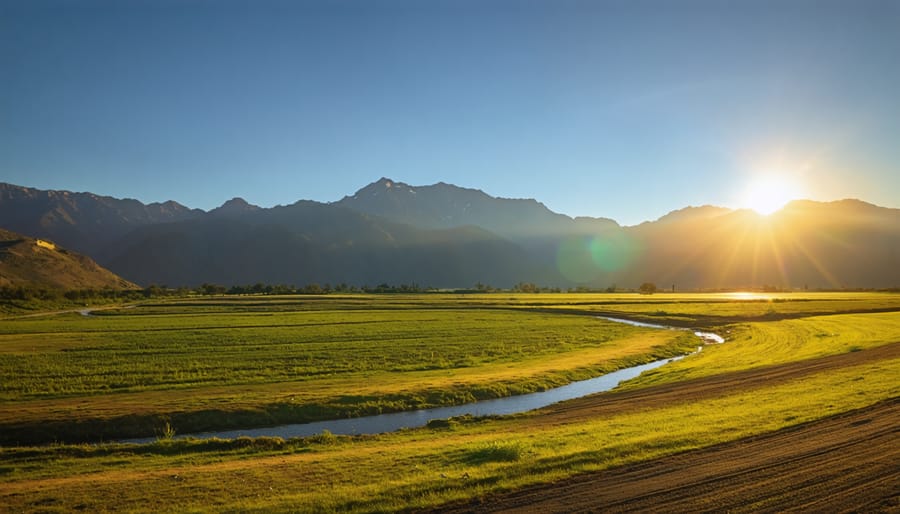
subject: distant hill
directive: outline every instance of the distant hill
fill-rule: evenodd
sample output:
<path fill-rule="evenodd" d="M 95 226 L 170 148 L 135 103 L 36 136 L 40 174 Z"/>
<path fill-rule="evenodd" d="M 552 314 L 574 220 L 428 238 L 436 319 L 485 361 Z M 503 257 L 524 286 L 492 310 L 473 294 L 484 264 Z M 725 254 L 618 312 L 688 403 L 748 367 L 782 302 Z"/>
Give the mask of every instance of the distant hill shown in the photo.
<path fill-rule="evenodd" d="M 573 218 L 553 212 L 536 200 L 495 198 L 483 192 L 443 183 L 418 187 L 383 178 L 336 202 L 328 204 L 303 200 L 287 206 L 261 208 L 236 197 L 208 213 L 171 202 L 148 205 L 85 193 L 43 191 L 0 183 L 0 224 L 18 232 L 46 238 L 86 252 L 111 270 L 139 284 L 194 285 L 209 281 L 223 284 L 278 283 L 301 285 L 309 283 L 367 285 L 412 283 L 437 287 L 471 287 L 477 282 L 505 288 L 524 281 L 543 285 L 634 288 L 648 280 L 663 289 L 804 288 L 879 288 L 900 286 L 900 211 L 855 200 L 832 202 L 795 201 L 771 216 L 713 206 L 689 207 L 674 211 L 654 221 L 626 228 L 606 218 Z"/>
<path fill-rule="evenodd" d="M 64 249 L 49 241 L 27 237 L 0 228 L 0 286 L 21 286 L 51 289 L 134 289 L 136 285 L 125 280 L 100 266 L 90 258 Z"/>

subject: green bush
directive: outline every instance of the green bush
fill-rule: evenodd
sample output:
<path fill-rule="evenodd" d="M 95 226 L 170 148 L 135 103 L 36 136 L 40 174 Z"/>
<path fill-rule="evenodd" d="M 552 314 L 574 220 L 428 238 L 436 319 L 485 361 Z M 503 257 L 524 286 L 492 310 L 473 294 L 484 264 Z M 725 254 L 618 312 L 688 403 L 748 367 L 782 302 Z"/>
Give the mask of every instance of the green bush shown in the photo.
<path fill-rule="evenodd" d="M 511 462 L 518 461 L 525 457 L 529 452 L 529 448 L 525 444 L 514 442 L 494 442 L 482 445 L 472 450 L 467 453 L 464 460 L 470 464 L 482 464 L 492 462 Z"/>

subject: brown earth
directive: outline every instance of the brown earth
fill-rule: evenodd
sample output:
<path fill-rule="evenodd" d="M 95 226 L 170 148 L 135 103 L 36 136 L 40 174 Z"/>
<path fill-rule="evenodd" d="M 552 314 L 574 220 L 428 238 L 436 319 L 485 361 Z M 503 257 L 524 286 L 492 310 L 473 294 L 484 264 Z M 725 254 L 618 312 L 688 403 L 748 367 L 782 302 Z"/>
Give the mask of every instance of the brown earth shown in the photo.
<path fill-rule="evenodd" d="M 439 512 L 793 512 L 900 512 L 900 398 L 895 398 L 872 406 L 774 432 L 693 451 L 546 484 L 532 486 L 501 495 L 489 495 L 471 502 L 442 507 Z M 534 419 L 536 423 L 569 423 L 626 410 L 650 408 L 716 396 L 739 389 L 745 390 L 800 378 L 809 374 L 900 356 L 900 343 L 868 350 L 641 389 L 582 398 L 549 407 Z"/>
<path fill-rule="evenodd" d="M 641 388 L 629 391 L 610 392 L 579 398 L 549 406 L 539 411 L 539 415 L 534 416 L 534 422 L 542 426 L 552 423 L 568 423 L 596 418 L 605 415 L 632 411 L 663 408 L 677 403 L 690 402 L 723 396 L 734 392 L 772 386 L 817 373 L 900 357 L 900 342 L 859 351 L 819 358 L 761 367 Z"/>
<path fill-rule="evenodd" d="M 804 512 L 900 512 L 900 397 L 876 405 L 778 431 L 698 450 L 499 494 L 487 495 L 474 501 L 442 507 L 437 511 L 460 512 Z M 190 492 L 179 492 L 184 476 L 197 480 L 196 490 L 215 497 L 215 487 L 205 478 L 223 473 L 270 473 L 292 483 L 302 479 L 319 457 L 314 452 L 241 459 L 196 465 L 182 461 L 177 466 L 140 470 L 112 469 L 77 475 L 8 482 L 0 485 L 0 511 L 33 511 L 44 502 L 54 502 L 60 512 L 96 501 L 103 502 L 116 497 L 115 508 L 138 508 L 148 491 L 161 498 Z M 900 357 L 900 342 L 873 349 L 636 390 L 601 394 L 552 406 L 530 416 L 535 424 L 571 423 L 613 412 L 657 407 L 715 397 L 800 378 L 810 374 Z M 380 451 L 384 448 L 372 447 L 366 451 Z M 165 510 L 179 510 L 171 505 Z"/>
<path fill-rule="evenodd" d="M 138 289 L 137 285 L 129 282 L 97 264 L 94 260 L 86 256 L 58 247 L 53 242 L 27 237 L 0 228 L 0 286 L 57 289 Z"/>
<path fill-rule="evenodd" d="M 624 312 L 613 310 L 589 310 L 574 308 L 527 308 L 531 311 L 550 314 L 566 314 L 596 317 L 606 317 L 682 328 L 694 330 L 698 329 L 715 330 L 733 324 L 753 322 L 769 322 L 812 317 L 852 314 L 869 314 L 893 312 L 899 311 L 895 305 L 887 307 L 863 308 L 844 308 L 830 312 L 816 311 L 776 312 L 757 315 L 708 315 L 693 313 L 688 316 L 660 316 Z M 511 310 L 522 310 L 522 307 L 512 307 L 502 306 L 493 308 Z M 638 302 L 615 302 L 619 305 Z"/>

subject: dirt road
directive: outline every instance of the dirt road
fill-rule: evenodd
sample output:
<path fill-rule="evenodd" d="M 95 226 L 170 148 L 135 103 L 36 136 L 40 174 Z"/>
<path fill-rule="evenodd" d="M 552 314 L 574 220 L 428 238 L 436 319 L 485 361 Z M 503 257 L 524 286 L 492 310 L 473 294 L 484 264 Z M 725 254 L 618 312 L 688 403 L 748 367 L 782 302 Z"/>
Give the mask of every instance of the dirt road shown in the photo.
<path fill-rule="evenodd" d="M 564 481 L 534 486 L 502 495 L 490 495 L 473 502 L 441 508 L 442 512 L 731 512 L 900 512 L 900 397 L 873 406 L 775 432 L 629 466 L 578 476 Z M 638 390 L 588 397 L 549 407 L 539 422 L 567 423 L 612 412 L 713 396 L 733 388 L 745 388 L 798 378 L 811 373 L 900 355 L 900 344 L 895 344 L 864 351 Z"/>

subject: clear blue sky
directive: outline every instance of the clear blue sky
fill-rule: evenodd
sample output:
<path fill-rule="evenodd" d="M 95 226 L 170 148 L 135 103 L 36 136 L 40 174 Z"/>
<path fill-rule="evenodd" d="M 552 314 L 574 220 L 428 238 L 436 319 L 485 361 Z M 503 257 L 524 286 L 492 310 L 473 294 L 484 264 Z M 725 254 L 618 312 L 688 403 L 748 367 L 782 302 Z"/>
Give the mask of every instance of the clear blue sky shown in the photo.
<path fill-rule="evenodd" d="M 334 201 L 383 176 L 416 185 L 444 182 L 481 189 L 495 196 L 536 198 L 562 214 L 609 217 L 633 225 L 688 205 L 712 204 L 736 207 L 754 174 L 781 172 L 802 183 L 805 196 L 822 201 L 854 196 L 884 206 L 900 208 L 900 0 L 595 1 L 389 0 L 286 1 L 138 0 L 82 1 L 0 0 L 0 181 L 46 189 L 85 191 L 152 202 L 172 199 L 192 207 L 210 209 L 237 195 L 263 207 L 302 200 Z"/>

